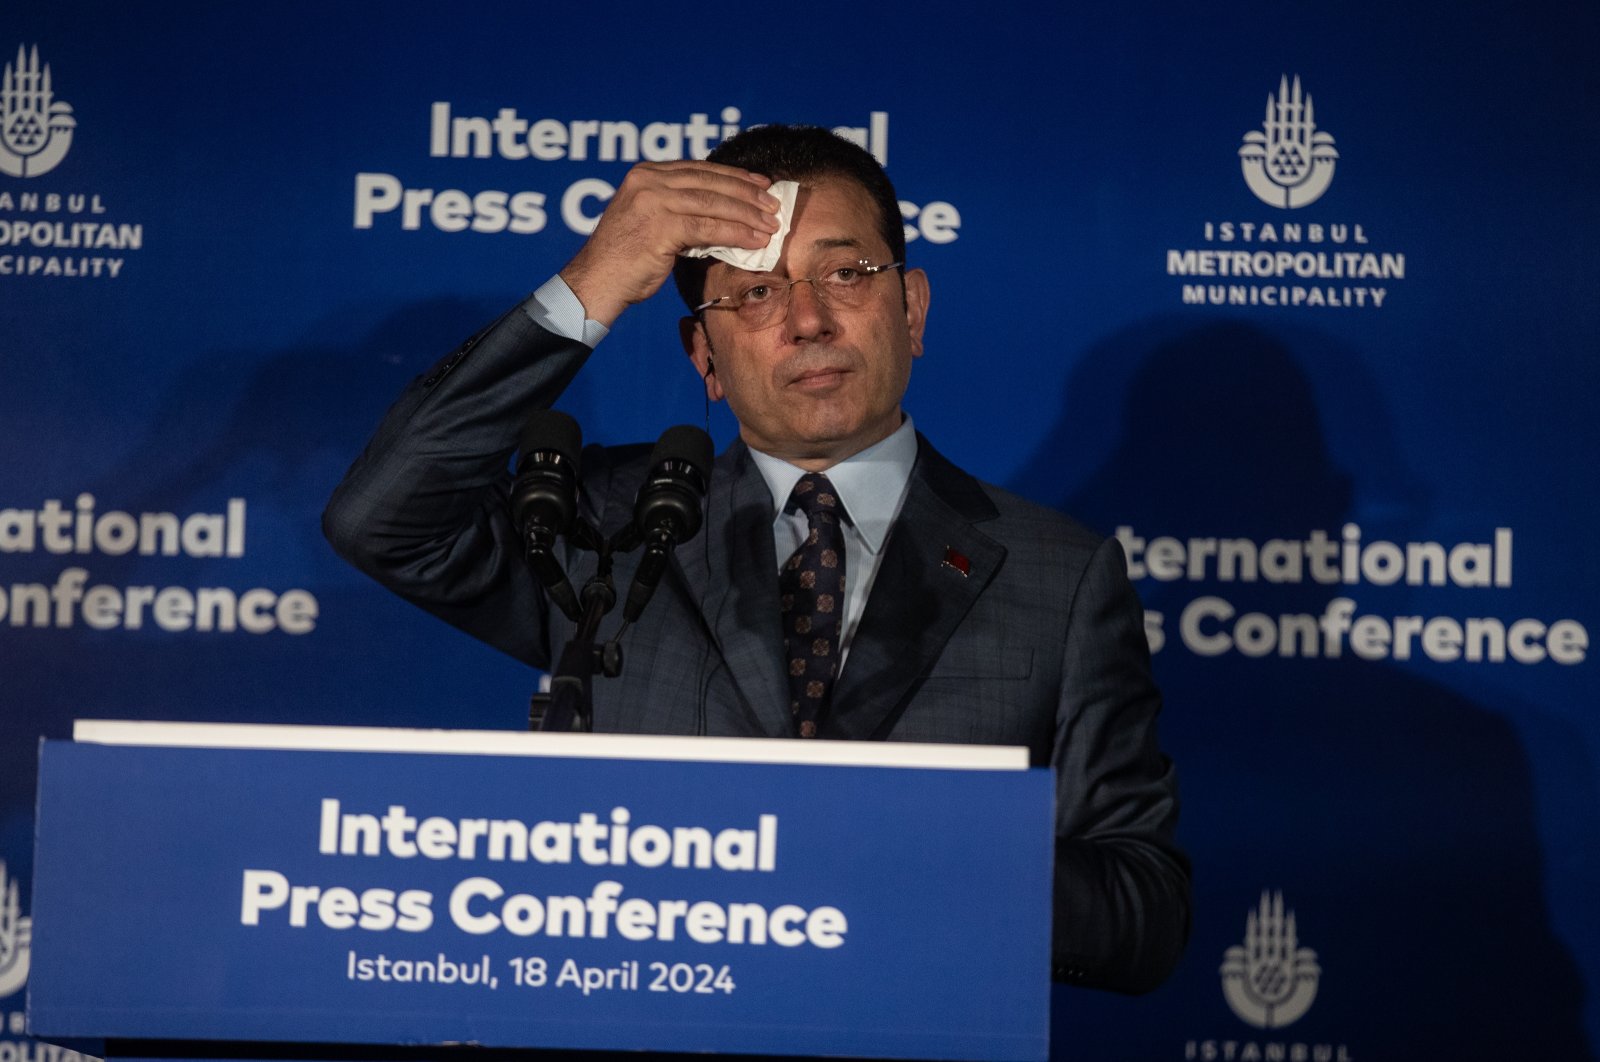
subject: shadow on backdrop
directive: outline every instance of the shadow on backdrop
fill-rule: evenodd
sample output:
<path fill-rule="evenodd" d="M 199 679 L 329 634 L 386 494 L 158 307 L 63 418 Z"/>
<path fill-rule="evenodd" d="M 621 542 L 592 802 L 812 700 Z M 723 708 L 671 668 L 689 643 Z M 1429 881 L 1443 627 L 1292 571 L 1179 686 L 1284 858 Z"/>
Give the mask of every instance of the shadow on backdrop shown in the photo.
<path fill-rule="evenodd" d="M 85 487 L 105 510 L 215 512 L 229 496 L 248 499 L 245 559 L 115 556 L 40 558 L 37 579 L 48 582 L 69 561 L 89 570 L 89 584 L 305 589 L 317 596 L 320 615 L 311 635 L 182 632 L 140 631 L 8 629 L 8 642 L 29 666 L 8 677 L 17 704 L 30 706 L 37 719 L 11 721 L 15 731 L 65 738 L 73 718 L 131 718 L 427 726 L 525 726 L 526 699 L 537 676 L 400 601 L 340 561 L 322 539 L 319 515 L 332 489 L 404 385 L 515 300 L 440 299 L 403 306 L 374 321 L 364 308 L 317 326 L 310 342 L 281 351 L 210 350 L 173 388 L 118 468 Z M 0 749 L 0 805 L 31 816 L 37 750 L 21 740 Z"/>
<path fill-rule="evenodd" d="M 1384 662 L 1318 658 L 1200 656 L 1184 646 L 1178 616 L 1193 597 L 1216 594 L 1244 612 L 1321 614 L 1329 599 L 1348 595 L 1369 611 L 1381 588 L 1215 581 L 1214 567 L 1205 582 L 1140 582 L 1146 608 L 1163 614 L 1164 645 L 1154 664 L 1168 705 L 1161 722 L 1163 744 L 1178 764 L 1183 802 L 1180 836 L 1194 860 L 1196 925 L 1184 963 L 1157 995 L 1136 1001 L 1057 991 L 1054 1041 L 1059 1057 L 1180 1059 L 1204 1041 L 1346 1045 L 1352 1058 L 1588 1058 L 1581 1016 L 1583 988 L 1573 960 L 1548 923 L 1529 762 L 1515 730 L 1503 717 L 1455 692 Z M 1336 536 L 1353 514 L 1425 512 L 1427 493 L 1405 471 L 1377 392 L 1352 352 L 1314 334 L 1285 341 L 1250 324 L 1231 322 L 1200 326 L 1168 319 L 1130 330 L 1095 346 L 1071 375 L 1059 425 L 1010 487 L 1078 517 L 1104 533 L 1128 524 L 1141 536 L 1303 537 L 1318 527 Z M 1314 949 L 1321 971 L 1315 1000 L 1302 1018 L 1283 1028 L 1256 1028 L 1235 1016 L 1224 999 L 1219 971 L 1227 948 L 1244 942 L 1246 920 L 1265 890 L 1280 891 L 1297 916 L 1300 945 Z M 1318 397 L 1368 449 L 1356 462 L 1375 469 L 1372 487 L 1335 466 Z"/>

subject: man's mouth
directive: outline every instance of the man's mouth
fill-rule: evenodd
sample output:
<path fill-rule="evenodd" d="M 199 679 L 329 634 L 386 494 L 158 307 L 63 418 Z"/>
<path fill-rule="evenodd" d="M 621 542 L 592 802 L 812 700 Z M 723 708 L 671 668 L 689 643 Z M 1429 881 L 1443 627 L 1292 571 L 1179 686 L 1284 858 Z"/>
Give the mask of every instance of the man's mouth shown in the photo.
<path fill-rule="evenodd" d="M 790 385 L 803 390 L 821 390 L 836 385 L 844 379 L 850 370 L 843 367 L 819 367 L 806 370 L 797 375 Z"/>

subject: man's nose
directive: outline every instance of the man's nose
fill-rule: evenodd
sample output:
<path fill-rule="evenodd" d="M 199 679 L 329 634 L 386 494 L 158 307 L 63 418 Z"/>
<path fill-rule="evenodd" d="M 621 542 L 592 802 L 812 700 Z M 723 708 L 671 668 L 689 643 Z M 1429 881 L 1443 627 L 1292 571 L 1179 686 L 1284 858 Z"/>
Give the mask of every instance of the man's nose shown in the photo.
<path fill-rule="evenodd" d="M 833 334 L 834 326 L 831 309 L 818 293 L 813 280 L 802 280 L 795 283 L 790 287 L 787 326 L 794 341 L 812 341 Z"/>

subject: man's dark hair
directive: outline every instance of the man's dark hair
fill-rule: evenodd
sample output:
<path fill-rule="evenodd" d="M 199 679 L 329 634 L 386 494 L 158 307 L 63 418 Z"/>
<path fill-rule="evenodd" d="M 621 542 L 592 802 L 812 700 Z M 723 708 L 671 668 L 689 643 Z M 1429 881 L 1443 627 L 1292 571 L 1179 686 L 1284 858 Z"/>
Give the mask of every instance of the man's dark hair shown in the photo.
<path fill-rule="evenodd" d="M 868 193 L 879 213 L 879 230 L 889 248 L 892 262 L 905 260 L 905 237 L 896 193 L 885 171 L 868 151 L 820 126 L 775 124 L 754 127 L 725 140 L 710 152 L 707 160 L 755 172 L 773 179 L 802 181 L 819 177 L 841 177 L 854 181 Z M 704 283 L 711 259 L 679 257 L 674 265 L 674 280 L 680 295 L 691 310 L 704 300 Z"/>

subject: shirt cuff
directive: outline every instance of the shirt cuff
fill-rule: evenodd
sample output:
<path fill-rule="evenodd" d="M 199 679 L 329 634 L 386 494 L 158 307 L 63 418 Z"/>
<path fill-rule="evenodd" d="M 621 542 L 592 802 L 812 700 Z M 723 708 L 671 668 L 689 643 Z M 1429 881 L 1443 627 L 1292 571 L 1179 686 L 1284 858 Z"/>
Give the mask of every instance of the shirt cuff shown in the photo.
<path fill-rule="evenodd" d="M 609 329 L 600 323 L 586 317 L 585 310 L 577 296 L 560 276 L 556 275 L 539 287 L 521 306 L 522 311 L 534 322 L 560 337 L 581 342 L 592 349 L 609 334 Z"/>

